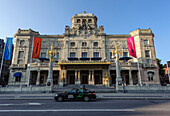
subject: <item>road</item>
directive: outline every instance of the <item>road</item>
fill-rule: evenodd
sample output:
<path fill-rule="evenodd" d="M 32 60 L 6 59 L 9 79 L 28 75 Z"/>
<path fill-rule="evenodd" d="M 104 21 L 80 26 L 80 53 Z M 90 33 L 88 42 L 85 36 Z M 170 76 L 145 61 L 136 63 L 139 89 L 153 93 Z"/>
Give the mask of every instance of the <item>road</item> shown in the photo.
<path fill-rule="evenodd" d="M 0 103 L 0 116 L 39 116 L 37 115 L 46 116 L 54 116 L 52 115 L 59 116 L 87 116 L 85 115 L 92 116 L 101 116 L 120 115 L 139 115 L 156 116 L 160 116 L 160 115 L 164 116 L 169 116 L 170 112 L 170 100 L 99 100 L 90 102 L 76 101 L 55 102 L 54 100 L 1 100 Z"/>

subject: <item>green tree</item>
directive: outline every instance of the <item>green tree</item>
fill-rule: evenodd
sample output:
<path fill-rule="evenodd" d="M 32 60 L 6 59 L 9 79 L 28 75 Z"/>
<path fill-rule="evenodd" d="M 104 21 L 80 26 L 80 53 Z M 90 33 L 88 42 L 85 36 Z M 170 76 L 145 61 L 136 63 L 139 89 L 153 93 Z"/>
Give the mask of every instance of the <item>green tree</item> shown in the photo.
<path fill-rule="evenodd" d="M 156 60 L 159 67 L 159 75 L 161 75 L 161 77 L 164 77 L 165 73 L 165 71 L 164 68 L 163 70 L 164 66 L 165 65 L 161 64 L 161 59 L 159 59 L 157 58 Z"/>

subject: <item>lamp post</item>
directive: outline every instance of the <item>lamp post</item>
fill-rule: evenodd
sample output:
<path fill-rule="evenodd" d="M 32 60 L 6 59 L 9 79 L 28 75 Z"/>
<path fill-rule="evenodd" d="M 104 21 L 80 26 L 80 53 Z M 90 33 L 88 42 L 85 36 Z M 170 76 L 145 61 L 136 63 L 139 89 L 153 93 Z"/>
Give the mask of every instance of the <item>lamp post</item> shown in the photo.
<path fill-rule="evenodd" d="M 121 85 L 122 85 L 122 81 L 120 73 L 120 69 L 119 60 L 119 54 L 123 52 L 120 50 L 118 50 L 118 46 L 116 44 L 115 47 L 115 51 L 112 51 L 112 58 L 114 53 L 116 56 L 115 63 L 116 61 L 116 88 L 118 91 L 118 87 Z"/>
<path fill-rule="evenodd" d="M 47 50 L 47 57 L 49 57 L 49 68 L 47 81 L 46 86 L 51 86 L 52 88 L 53 84 L 53 67 L 54 57 L 57 56 L 57 50 L 54 51 L 54 48 L 52 44 L 51 46 L 51 50 L 49 50 L 51 51 Z"/>

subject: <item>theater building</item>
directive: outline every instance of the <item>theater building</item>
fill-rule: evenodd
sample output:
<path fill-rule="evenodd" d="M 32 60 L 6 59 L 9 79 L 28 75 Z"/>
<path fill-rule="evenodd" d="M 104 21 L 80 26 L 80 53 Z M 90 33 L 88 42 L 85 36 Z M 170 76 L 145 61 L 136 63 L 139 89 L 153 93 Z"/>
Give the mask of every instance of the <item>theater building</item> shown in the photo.
<path fill-rule="evenodd" d="M 154 44 L 153 34 L 151 29 L 138 29 L 130 32 L 129 34 L 111 35 L 106 34 L 104 30 L 104 26 L 97 26 L 97 18 L 94 14 L 83 12 L 84 13 L 75 14 L 72 18 L 72 27 L 65 26 L 65 31 L 63 35 L 42 35 L 38 32 L 31 30 L 32 29 L 24 30 L 18 29 L 15 35 L 14 47 L 12 63 L 10 69 L 9 85 L 27 85 L 29 78 L 29 69 L 31 65 L 31 69 L 30 74 L 31 74 L 30 85 L 45 85 L 47 80 L 49 67 L 49 61 L 43 60 L 47 55 L 47 50 L 51 48 L 52 43 L 54 46 L 54 50 L 57 50 L 57 57 L 56 61 L 59 61 L 53 63 L 53 84 L 56 85 L 61 83 L 61 78 L 64 77 L 65 79 L 65 84 L 79 84 L 100 85 L 104 85 L 104 80 L 108 74 L 109 80 L 109 86 L 116 85 L 116 66 L 114 58 L 112 58 L 112 50 L 115 50 L 115 45 L 117 45 L 118 49 L 122 51 L 121 57 L 131 57 L 128 52 L 127 40 L 125 39 L 134 36 L 138 60 L 132 57 L 133 58 L 125 62 L 124 60 L 120 61 L 120 67 L 122 80 L 125 84 L 130 86 L 139 84 L 139 74 L 138 68 L 137 61 L 139 61 L 141 79 L 142 85 L 155 84 L 160 84 L 159 76 L 158 71 L 158 67 L 156 61 L 155 49 Z M 34 36 L 42 38 L 41 48 L 40 59 L 33 59 L 30 66 L 30 62 L 32 51 L 32 44 Z"/>

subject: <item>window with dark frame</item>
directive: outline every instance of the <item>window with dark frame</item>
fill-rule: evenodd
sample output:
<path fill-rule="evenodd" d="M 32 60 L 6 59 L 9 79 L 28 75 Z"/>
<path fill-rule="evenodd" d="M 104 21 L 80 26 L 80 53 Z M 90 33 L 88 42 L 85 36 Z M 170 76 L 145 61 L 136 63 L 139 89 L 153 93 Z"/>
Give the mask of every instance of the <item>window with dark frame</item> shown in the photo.
<path fill-rule="evenodd" d="M 19 53 L 18 58 L 22 58 L 24 53 L 24 51 L 19 51 Z"/>
<path fill-rule="evenodd" d="M 46 57 L 46 53 L 44 52 L 42 52 L 41 55 L 41 57 L 45 58 Z"/>
<path fill-rule="evenodd" d="M 150 57 L 150 53 L 149 50 L 145 50 L 145 57 Z"/>
<path fill-rule="evenodd" d="M 99 57 L 99 52 L 94 52 L 93 55 L 94 59 L 95 58 Z"/>
<path fill-rule="evenodd" d="M 75 57 L 76 53 L 74 52 L 70 52 L 70 57 L 73 58 Z"/>
<path fill-rule="evenodd" d="M 87 58 L 87 52 L 82 52 L 82 58 Z"/>
<path fill-rule="evenodd" d="M 82 47 L 86 47 L 87 45 L 87 43 L 86 42 L 82 42 Z"/>
<path fill-rule="evenodd" d="M 128 52 L 123 52 L 123 57 L 128 57 Z"/>
<path fill-rule="evenodd" d="M 92 19 L 88 19 L 88 23 L 92 23 Z"/>
<path fill-rule="evenodd" d="M 94 42 L 93 46 L 96 47 L 98 47 L 98 42 Z"/>
<path fill-rule="evenodd" d="M 25 43 L 25 41 L 23 40 L 22 41 L 21 39 L 20 44 L 22 47 Z"/>
<path fill-rule="evenodd" d="M 148 40 L 144 40 L 144 45 L 148 45 Z"/>
<path fill-rule="evenodd" d="M 74 47 L 75 46 L 75 42 L 71 42 L 71 46 Z"/>
<path fill-rule="evenodd" d="M 80 19 L 77 19 L 77 23 L 80 23 Z"/>

